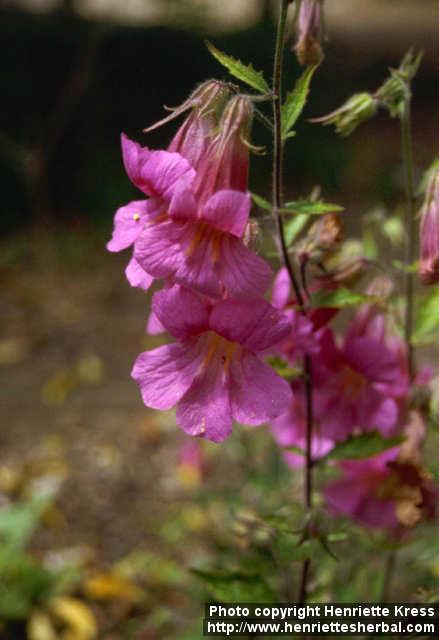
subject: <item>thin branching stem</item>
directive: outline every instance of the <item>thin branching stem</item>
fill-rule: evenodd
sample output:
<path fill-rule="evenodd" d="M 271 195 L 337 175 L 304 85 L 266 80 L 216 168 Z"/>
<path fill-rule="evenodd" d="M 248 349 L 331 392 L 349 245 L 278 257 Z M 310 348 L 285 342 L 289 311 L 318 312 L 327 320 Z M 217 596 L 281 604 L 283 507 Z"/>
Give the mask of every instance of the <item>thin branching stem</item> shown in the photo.
<path fill-rule="evenodd" d="M 283 194 L 283 145 L 281 125 L 282 87 L 282 74 L 283 56 L 288 6 L 292 0 L 281 0 L 277 30 L 273 78 L 273 179 L 272 208 L 277 230 L 278 239 L 283 262 L 288 272 L 295 295 L 299 309 L 303 312 L 305 311 L 305 297 L 295 273 L 291 262 L 285 237 L 284 226 L 282 214 Z M 312 436 L 313 414 L 312 365 L 311 357 L 307 355 L 304 359 L 304 365 L 306 416 L 306 457 L 304 485 L 304 501 L 306 509 L 309 513 L 312 506 Z M 299 591 L 299 602 L 305 602 L 307 597 L 307 588 L 310 569 L 310 559 L 303 561 Z"/>

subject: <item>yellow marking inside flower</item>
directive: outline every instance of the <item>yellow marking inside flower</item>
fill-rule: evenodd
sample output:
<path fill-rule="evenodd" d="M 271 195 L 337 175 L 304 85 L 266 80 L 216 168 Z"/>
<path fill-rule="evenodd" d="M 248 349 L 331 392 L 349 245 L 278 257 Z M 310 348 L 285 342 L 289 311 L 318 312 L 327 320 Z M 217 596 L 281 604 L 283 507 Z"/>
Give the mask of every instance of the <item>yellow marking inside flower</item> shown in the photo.
<path fill-rule="evenodd" d="M 347 366 L 343 371 L 341 375 L 341 385 L 344 392 L 351 395 L 353 398 L 357 397 L 364 387 L 366 383 L 366 379 L 363 375 L 352 369 Z"/>
<path fill-rule="evenodd" d="M 203 223 L 199 223 L 189 246 L 186 251 L 186 256 L 190 257 L 198 246 L 205 235 L 206 231 L 206 227 Z"/>
<path fill-rule="evenodd" d="M 186 251 L 187 257 L 190 257 L 203 240 L 209 243 L 209 247 L 211 262 L 214 264 L 219 261 L 222 238 L 222 233 L 209 225 L 202 222 L 197 222 L 197 228 L 191 241 Z"/>
<path fill-rule="evenodd" d="M 140 215 L 138 213 L 136 213 L 132 215 L 133 219 L 133 220 L 137 222 L 139 219 L 140 221 Z"/>
<path fill-rule="evenodd" d="M 230 370 L 231 363 L 234 356 L 239 348 L 239 345 L 226 339 L 213 332 L 209 340 L 207 352 L 203 360 L 202 365 L 203 370 L 206 370 L 216 354 L 221 358 L 222 365 L 225 373 L 228 374 Z"/>
<path fill-rule="evenodd" d="M 222 234 L 219 232 L 214 232 L 213 235 L 211 243 L 211 260 L 214 264 L 218 262 L 220 257 L 221 242 L 222 238 Z"/>

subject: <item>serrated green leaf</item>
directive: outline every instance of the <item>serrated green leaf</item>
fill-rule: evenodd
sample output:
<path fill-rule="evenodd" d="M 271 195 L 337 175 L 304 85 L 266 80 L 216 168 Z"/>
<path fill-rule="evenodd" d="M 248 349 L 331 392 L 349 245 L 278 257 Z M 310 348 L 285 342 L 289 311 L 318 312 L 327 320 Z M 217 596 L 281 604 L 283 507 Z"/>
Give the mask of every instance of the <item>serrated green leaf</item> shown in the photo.
<path fill-rule="evenodd" d="M 309 217 L 305 214 L 298 214 L 290 220 L 284 224 L 285 239 L 287 246 L 291 245 L 307 224 Z"/>
<path fill-rule="evenodd" d="M 402 437 L 384 438 L 377 430 L 369 433 L 365 433 L 351 438 L 343 442 L 338 443 L 325 457 L 319 460 L 319 462 L 330 459 L 335 460 L 360 459 L 367 458 L 387 450 L 402 443 L 405 439 Z"/>
<path fill-rule="evenodd" d="M 427 340 L 432 333 L 437 333 L 439 329 L 439 289 L 435 289 L 434 291 L 422 300 L 420 304 L 416 305 L 416 311 L 415 328 L 413 336 L 413 341 L 418 344 Z"/>
<path fill-rule="evenodd" d="M 297 81 L 293 90 L 288 94 L 284 103 L 282 106 L 281 118 L 282 126 L 282 138 L 285 140 L 289 135 L 292 128 L 302 112 L 307 100 L 311 80 L 317 66 L 307 67 L 307 69 Z"/>
<path fill-rule="evenodd" d="M 321 215 L 333 212 L 338 212 L 343 210 L 342 206 L 333 203 L 329 203 L 322 201 L 301 200 L 299 201 L 294 201 L 286 203 L 281 210 L 282 213 L 304 214 L 309 215 Z"/>
<path fill-rule="evenodd" d="M 341 287 L 336 290 L 331 292 L 323 291 L 319 291 L 312 296 L 312 304 L 314 307 L 335 308 L 339 308 L 358 305 L 368 303 L 375 303 L 379 301 L 378 297 L 361 294 Z"/>
<path fill-rule="evenodd" d="M 271 90 L 264 77 L 262 72 L 256 70 L 251 64 L 247 65 L 218 49 L 211 43 L 207 41 L 206 45 L 209 51 L 215 59 L 228 69 L 229 73 L 236 78 L 247 84 L 256 90 L 263 94 L 269 94 Z"/>

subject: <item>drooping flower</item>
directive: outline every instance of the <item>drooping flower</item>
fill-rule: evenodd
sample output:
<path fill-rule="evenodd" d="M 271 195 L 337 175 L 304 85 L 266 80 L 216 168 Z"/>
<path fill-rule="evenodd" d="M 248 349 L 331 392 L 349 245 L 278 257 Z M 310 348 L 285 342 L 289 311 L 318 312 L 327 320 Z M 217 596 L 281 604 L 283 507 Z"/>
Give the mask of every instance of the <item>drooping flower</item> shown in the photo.
<path fill-rule="evenodd" d="M 302 0 L 300 7 L 297 26 L 298 32 L 297 42 L 294 47 L 300 64 L 304 66 L 319 64 L 323 58 L 323 52 L 320 44 L 322 33 L 321 4 L 321 0 Z"/>
<path fill-rule="evenodd" d="M 303 453 L 292 451 L 284 451 L 283 456 L 287 463 L 293 467 L 299 467 L 304 465 L 305 458 L 307 426 L 306 413 L 306 405 L 304 388 L 304 384 L 302 380 L 293 380 L 292 384 L 293 398 L 288 411 L 271 422 L 271 430 L 277 444 L 283 449 L 294 447 L 300 449 Z M 334 447 L 334 441 L 324 436 L 320 432 L 320 426 L 315 420 L 312 426 L 311 451 L 311 456 L 313 460 L 319 459 L 326 455 Z"/>
<path fill-rule="evenodd" d="M 352 95 L 341 107 L 319 118 L 314 118 L 310 121 L 327 125 L 335 125 L 336 132 L 343 136 L 348 136 L 361 124 L 371 119 L 378 112 L 379 102 L 377 98 L 369 93 L 364 92 Z"/>
<path fill-rule="evenodd" d="M 318 356 L 314 358 L 314 384 L 315 414 L 321 425 L 321 433 L 327 437 L 338 441 L 344 439 L 354 432 L 378 429 L 385 436 L 393 435 L 398 429 L 399 408 L 398 400 L 405 374 L 401 369 L 401 363 L 397 355 L 381 342 L 364 335 L 356 335 L 350 332 L 339 347 L 336 343 L 332 331 L 326 327 L 320 333 L 320 349 Z"/>
<path fill-rule="evenodd" d="M 113 236 L 107 246 L 108 251 L 120 251 L 134 244 L 142 230 L 146 221 L 155 220 L 166 214 L 176 183 L 183 177 L 188 187 L 191 183 L 197 167 L 217 129 L 220 113 L 230 92 L 224 83 L 213 80 L 206 82 L 196 89 L 186 101 L 169 116 L 146 130 L 150 131 L 177 117 L 189 109 L 190 113 L 178 130 L 166 151 L 153 151 L 130 140 L 123 133 L 122 138 L 122 153 L 125 169 L 133 184 L 149 196 L 149 200 L 135 201 L 117 210 L 115 217 Z M 125 272 L 128 280 L 132 286 L 148 289 L 154 278 L 143 269 L 133 256 Z"/>
<path fill-rule="evenodd" d="M 439 167 L 431 172 L 427 187 L 425 198 L 421 211 L 420 232 L 420 253 L 419 276 L 422 282 L 427 285 L 439 282 Z"/>
<path fill-rule="evenodd" d="M 145 271 L 156 278 L 170 278 L 177 283 L 214 298 L 221 298 L 225 293 L 236 298 L 253 298 L 262 295 L 269 285 L 271 270 L 267 263 L 249 249 L 242 240 L 247 227 L 251 205 L 250 195 L 246 192 L 248 175 L 248 145 L 245 140 L 250 124 L 253 108 L 250 100 L 240 95 L 230 99 L 221 119 L 218 135 L 214 137 L 200 163 L 192 186 L 180 182 L 181 188 L 176 189 L 166 218 L 153 220 L 145 226 L 136 243 L 134 257 Z"/>
<path fill-rule="evenodd" d="M 127 248 L 135 243 L 147 221 L 158 220 L 164 216 L 168 207 L 172 201 L 174 191 L 178 185 L 191 185 L 196 173 L 187 160 L 177 153 L 171 153 L 167 151 L 153 151 L 130 140 L 126 135 L 122 134 L 121 140 L 123 160 L 126 171 L 133 184 L 139 188 L 145 195 L 150 196 L 148 200 L 134 201 L 118 209 L 115 216 L 113 234 L 111 239 L 107 244 L 107 250 L 117 252 Z M 127 278 L 133 286 L 141 286 L 146 290 L 153 280 L 152 276 L 144 271 L 133 257 L 126 269 Z"/>
<path fill-rule="evenodd" d="M 164 326 L 178 341 L 141 354 L 134 364 L 132 376 L 139 385 L 145 406 L 158 409 L 170 409 L 177 404 L 177 423 L 186 433 L 219 442 L 231 435 L 232 419 L 245 424 L 256 425 L 273 419 L 286 411 L 291 400 L 291 390 L 287 382 L 281 378 L 256 355 L 283 339 L 289 330 L 288 322 L 281 313 L 263 300 L 244 301 L 224 300 L 214 304 L 192 292 L 177 285 L 157 293 L 153 296 L 153 311 Z"/>

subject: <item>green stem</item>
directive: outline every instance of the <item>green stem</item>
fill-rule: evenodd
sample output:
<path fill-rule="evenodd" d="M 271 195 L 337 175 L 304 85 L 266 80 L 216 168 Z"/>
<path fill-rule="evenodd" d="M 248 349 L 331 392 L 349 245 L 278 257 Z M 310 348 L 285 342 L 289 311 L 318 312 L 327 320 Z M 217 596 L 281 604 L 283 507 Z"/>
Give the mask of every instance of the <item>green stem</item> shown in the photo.
<path fill-rule="evenodd" d="M 394 576 L 396 560 L 396 551 L 397 550 L 393 549 L 388 552 L 384 573 L 383 583 L 381 595 L 381 603 L 385 603 L 389 601 L 389 597 L 390 593 L 393 576 Z"/>
<path fill-rule="evenodd" d="M 289 275 L 298 305 L 301 311 L 305 312 L 305 298 L 291 263 L 285 238 L 283 219 L 281 211 L 283 194 L 283 144 L 281 127 L 282 77 L 283 56 L 288 6 L 292 0 L 281 0 L 276 39 L 273 78 L 273 122 L 274 126 L 273 155 L 273 180 L 272 207 L 283 261 Z M 312 506 L 312 435 L 313 413 L 312 386 L 312 362 L 310 356 L 305 356 L 304 362 L 306 416 L 307 429 L 306 434 L 306 457 L 304 485 L 304 502 L 308 513 Z M 310 559 L 303 561 L 300 583 L 299 602 L 305 602 L 307 597 L 307 587 L 310 568 Z"/>
<path fill-rule="evenodd" d="M 414 289 L 414 278 L 411 269 L 415 256 L 416 211 L 415 202 L 414 175 L 412 142 L 411 127 L 411 118 L 410 95 L 408 95 L 406 99 L 403 112 L 400 119 L 401 126 L 402 155 L 404 164 L 406 200 L 405 217 L 406 241 L 405 264 L 407 268 L 405 275 L 405 309 L 404 330 L 405 340 L 407 348 L 408 365 L 410 380 L 413 380 L 414 374 L 414 352 L 412 343 L 413 323 Z"/>

